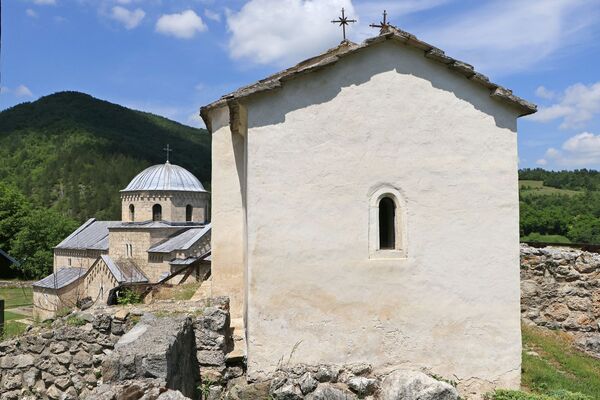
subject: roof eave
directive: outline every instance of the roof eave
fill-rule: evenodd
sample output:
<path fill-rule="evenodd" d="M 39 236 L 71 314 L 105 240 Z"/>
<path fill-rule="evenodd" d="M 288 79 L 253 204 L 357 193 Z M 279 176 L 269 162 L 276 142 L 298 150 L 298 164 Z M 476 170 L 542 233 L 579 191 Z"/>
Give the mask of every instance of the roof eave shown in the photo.
<path fill-rule="evenodd" d="M 210 132 L 212 132 L 212 126 L 210 118 L 210 111 L 221 107 L 230 106 L 256 94 L 280 88 L 283 82 L 304 74 L 312 72 L 335 63 L 341 58 L 372 45 L 390 40 L 397 41 L 407 45 L 424 51 L 426 57 L 445 65 L 450 69 L 483 86 L 490 90 L 490 96 L 516 108 L 520 117 L 537 112 L 537 106 L 513 94 L 510 90 L 492 82 L 484 75 L 476 71 L 472 65 L 448 56 L 442 50 L 423 41 L 411 34 L 394 27 L 390 26 L 383 29 L 380 35 L 366 40 L 361 44 L 348 43 L 345 48 L 340 46 L 329 50 L 321 55 L 305 61 L 295 66 L 224 96 L 200 109 L 200 114 Z M 313 59 L 314 63 L 308 64 Z"/>

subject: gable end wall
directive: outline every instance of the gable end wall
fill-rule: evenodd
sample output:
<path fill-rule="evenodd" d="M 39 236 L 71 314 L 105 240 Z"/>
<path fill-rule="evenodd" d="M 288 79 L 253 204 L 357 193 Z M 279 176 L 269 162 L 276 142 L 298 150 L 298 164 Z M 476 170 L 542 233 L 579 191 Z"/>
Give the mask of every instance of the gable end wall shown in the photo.
<path fill-rule="evenodd" d="M 379 368 L 401 365 L 428 369 L 445 377 L 462 380 L 463 390 L 486 391 L 490 386 L 519 387 L 520 375 L 519 254 L 516 111 L 489 97 L 489 91 L 423 56 L 423 52 L 393 44 L 381 44 L 340 60 L 334 66 L 287 82 L 283 89 L 254 97 L 247 105 L 248 117 L 245 213 L 246 217 L 248 310 L 247 325 L 249 374 L 256 377 L 274 369 L 282 357 L 296 364 L 370 362 Z M 369 246 L 369 196 L 385 185 L 395 188 L 402 195 L 406 209 L 406 258 L 370 259 Z M 215 218 L 213 229 L 214 255 L 219 251 L 214 240 L 225 233 Z M 214 218 L 221 214 L 234 215 L 214 199 Z M 213 173 L 225 165 L 214 151 Z M 219 184 L 218 175 L 213 174 L 215 191 Z M 220 141 L 217 130 L 212 150 Z"/>

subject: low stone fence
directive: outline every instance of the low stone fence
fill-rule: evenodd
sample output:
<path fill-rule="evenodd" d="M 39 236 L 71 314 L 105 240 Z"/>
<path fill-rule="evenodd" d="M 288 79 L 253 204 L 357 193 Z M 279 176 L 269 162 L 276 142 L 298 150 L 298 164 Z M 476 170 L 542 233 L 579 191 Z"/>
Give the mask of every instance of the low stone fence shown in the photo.
<path fill-rule="evenodd" d="M 553 329 L 559 329 L 573 333 L 582 347 L 587 351 L 600 356 L 600 254 L 592 253 L 575 249 L 555 247 L 537 248 L 521 245 L 521 309 L 523 319 L 527 322 Z"/>
<path fill-rule="evenodd" d="M 100 366 L 105 356 L 111 352 L 120 335 L 127 329 L 128 322 L 118 316 L 82 314 L 74 315 L 54 321 L 51 325 L 34 328 L 21 337 L 0 343 L 0 399 L 77 399 L 86 394 L 96 386 L 101 376 Z"/>
<path fill-rule="evenodd" d="M 12 287 L 21 288 L 31 288 L 33 283 L 36 281 L 11 280 L 0 280 L 0 288 L 14 288 Z"/>
<path fill-rule="evenodd" d="M 226 365 L 225 354 L 231 347 L 229 337 L 229 300 L 225 297 L 196 302 L 160 302 L 150 305 L 136 305 L 98 308 L 76 313 L 33 328 L 21 337 L 0 343 L 0 399 L 23 399 L 27 400 L 40 399 L 64 400 L 79 399 L 105 399 L 122 398 L 116 395 L 124 391 L 130 400 L 139 398 L 146 392 L 156 394 L 145 399 L 170 399 L 185 398 L 179 391 L 191 396 L 200 391 L 201 373 L 221 381 L 240 376 L 245 372 L 240 366 Z M 141 394 L 138 398 L 132 391 L 136 386 Z"/>

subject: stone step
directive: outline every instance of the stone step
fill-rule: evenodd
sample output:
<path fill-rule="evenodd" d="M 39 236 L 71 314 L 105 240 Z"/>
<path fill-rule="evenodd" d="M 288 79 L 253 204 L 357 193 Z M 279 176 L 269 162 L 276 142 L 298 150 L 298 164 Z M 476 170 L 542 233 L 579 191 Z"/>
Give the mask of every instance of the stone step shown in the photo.
<path fill-rule="evenodd" d="M 245 328 L 243 318 L 235 318 L 231 320 L 230 331 L 231 329 L 231 336 L 233 339 L 233 350 L 226 355 L 226 362 L 230 363 L 239 362 L 244 360 L 247 354 L 246 347 L 246 341 Z"/>

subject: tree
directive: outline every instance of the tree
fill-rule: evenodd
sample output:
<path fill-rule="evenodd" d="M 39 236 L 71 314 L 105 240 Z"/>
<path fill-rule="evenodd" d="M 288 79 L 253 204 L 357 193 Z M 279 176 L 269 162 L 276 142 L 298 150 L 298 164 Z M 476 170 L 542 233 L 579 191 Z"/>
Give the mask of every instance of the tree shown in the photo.
<path fill-rule="evenodd" d="M 28 212 L 30 207 L 26 198 L 15 188 L 6 184 L 0 183 L 0 248 L 7 252 L 11 253 L 11 247 L 10 243 L 12 239 L 21 228 L 22 220 Z"/>
<path fill-rule="evenodd" d="M 597 218 L 591 215 L 582 215 L 575 218 L 568 231 L 568 236 L 571 241 L 579 243 L 600 243 L 600 219 Z"/>
<path fill-rule="evenodd" d="M 11 242 L 11 248 L 13 255 L 21 261 L 21 265 L 17 268 L 28 278 L 40 278 L 47 275 L 52 272 L 53 266 L 53 248 L 75 229 L 77 228 L 77 223 L 73 220 L 55 211 L 47 209 L 35 209 L 22 219 L 22 227 L 14 237 Z"/>

